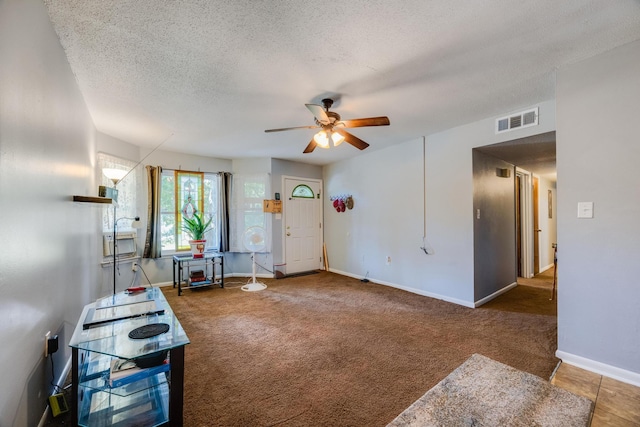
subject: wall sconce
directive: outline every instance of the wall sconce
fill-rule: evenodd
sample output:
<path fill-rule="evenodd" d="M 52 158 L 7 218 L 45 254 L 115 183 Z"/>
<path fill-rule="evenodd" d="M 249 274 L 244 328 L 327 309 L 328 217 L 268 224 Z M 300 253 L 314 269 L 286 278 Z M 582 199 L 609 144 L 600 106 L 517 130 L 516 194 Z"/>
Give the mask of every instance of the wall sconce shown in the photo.
<path fill-rule="evenodd" d="M 333 206 L 337 212 L 345 212 L 346 209 L 352 210 L 354 205 L 353 197 L 350 195 L 340 195 L 336 196 L 331 196 L 329 200 L 333 201 Z"/>

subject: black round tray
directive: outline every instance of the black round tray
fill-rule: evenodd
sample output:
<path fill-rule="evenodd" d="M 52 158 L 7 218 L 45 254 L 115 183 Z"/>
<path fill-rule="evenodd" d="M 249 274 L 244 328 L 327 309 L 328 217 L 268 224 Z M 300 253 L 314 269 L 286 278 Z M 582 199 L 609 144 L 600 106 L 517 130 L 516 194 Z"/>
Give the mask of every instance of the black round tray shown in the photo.
<path fill-rule="evenodd" d="M 141 326 L 130 331 L 128 335 L 130 339 L 144 339 L 149 338 L 165 333 L 170 329 L 170 325 L 165 323 L 154 323 Z"/>

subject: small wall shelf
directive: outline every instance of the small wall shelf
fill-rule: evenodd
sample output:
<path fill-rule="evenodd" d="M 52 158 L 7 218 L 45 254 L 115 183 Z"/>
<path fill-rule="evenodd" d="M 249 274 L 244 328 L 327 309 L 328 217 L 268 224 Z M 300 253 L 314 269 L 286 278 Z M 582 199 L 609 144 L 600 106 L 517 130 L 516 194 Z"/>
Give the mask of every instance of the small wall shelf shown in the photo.
<path fill-rule="evenodd" d="M 112 204 L 112 199 L 110 198 L 105 197 L 85 196 L 73 195 L 73 202 L 93 203 L 108 204 Z"/>

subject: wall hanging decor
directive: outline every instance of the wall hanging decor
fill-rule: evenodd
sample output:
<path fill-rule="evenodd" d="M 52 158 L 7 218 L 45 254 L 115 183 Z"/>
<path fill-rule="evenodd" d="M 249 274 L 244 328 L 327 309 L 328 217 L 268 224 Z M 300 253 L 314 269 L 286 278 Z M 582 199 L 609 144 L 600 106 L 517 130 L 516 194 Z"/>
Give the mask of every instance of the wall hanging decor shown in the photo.
<path fill-rule="evenodd" d="M 345 212 L 346 209 L 353 209 L 354 203 L 352 195 L 339 195 L 337 196 L 331 196 L 330 199 L 333 203 L 333 207 L 335 208 L 337 212 Z"/>

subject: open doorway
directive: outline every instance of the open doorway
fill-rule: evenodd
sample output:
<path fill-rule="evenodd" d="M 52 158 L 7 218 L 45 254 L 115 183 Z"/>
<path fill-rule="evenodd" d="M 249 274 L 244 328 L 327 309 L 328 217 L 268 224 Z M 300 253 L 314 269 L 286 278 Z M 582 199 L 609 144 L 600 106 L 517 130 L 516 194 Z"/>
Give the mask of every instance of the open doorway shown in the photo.
<path fill-rule="evenodd" d="M 513 283 L 531 279 L 553 268 L 553 244 L 557 242 L 557 233 L 555 209 L 556 200 L 555 131 L 474 149 L 492 158 L 509 163 L 513 173 L 512 178 L 513 194 L 512 198 L 514 214 L 512 222 L 514 242 L 513 246 L 514 257 L 503 258 L 504 263 L 513 258 L 514 268 Z M 497 203 L 492 201 L 497 195 L 483 179 L 480 197 L 485 199 L 478 202 L 476 192 L 476 177 L 474 173 L 474 204 Z M 474 258 L 483 262 L 486 253 L 497 253 L 502 249 L 476 244 Z M 483 225 L 481 220 L 476 218 L 474 229 L 474 238 L 481 239 L 486 233 L 482 229 Z M 509 279 L 503 279 L 494 287 L 501 289 L 510 286 Z M 476 291 L 487 287 L 484 283 L 475 283 Z M 476 292 L 476 301 L 486 295 L 480 295 Z M 501 228 L 498 232 L 504 235 L 506 228 Z M 476 276 L 476 282 L 482 281 L 482 277 Z M 493 178 L 493 182 L 497 185 L 499 180 Z M 490 277 L 485 271 L 483 276 Z M 502 203 L 507 200 L 505 195 Z"/>

